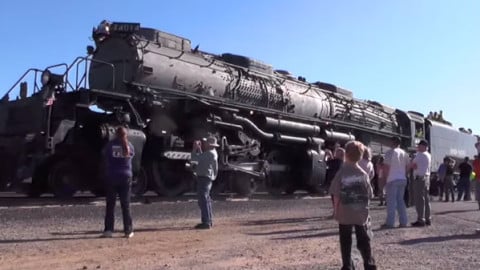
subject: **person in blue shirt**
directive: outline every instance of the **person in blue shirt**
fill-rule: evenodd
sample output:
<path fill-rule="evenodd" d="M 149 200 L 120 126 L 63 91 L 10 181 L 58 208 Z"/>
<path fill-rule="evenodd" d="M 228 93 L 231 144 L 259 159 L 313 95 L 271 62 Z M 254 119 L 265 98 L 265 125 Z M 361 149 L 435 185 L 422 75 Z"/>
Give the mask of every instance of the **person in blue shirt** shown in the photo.
<path fill-rule="evenodd" d="M 437 172 L 438 184 L 439 201 L 441 201 L 443 197 L 444 192 L 445 182 L 446 170 L 448 165 L 450 161 L 449 157 L 445 156 L 443 160 L 443 163 L 439 165 Z"/>
<path fill-rule="evenodd" d="M 204 138 L 202 141 L 194 141 L 191 157 L 191 161 L 197 165 L 194 168 L 194 173 L 197 179 L 197 188 L 198 202 L 201 212 L 201 222 L 195 226 L 195 229 L 210 229 L 212 226 L 212 210 L 210 194 L 212 183 L 216 178 L 218 174 L 218 155 L 215 149 L 218 145 L 215 137 Z"/>
<path fill-rule="evenodd" d="M 131 184 L 133 174 L 132 171 L 132 160 L 135 151 L 133 145 L 128 141 L 127 134 L 127 129 L 121 126 L 116 129 L 115 138 L 108 142 L 104 149 L 104 153 L 106 164 L 106 192 L 106 204 L 105 227 L 102 237 L 111 237 L 114 230 L 114 212 L 117 193 L 119 197 L 122 211 L 125 238 L 129 238 L 133 236 L 132 220 L 130 210 Z"/>

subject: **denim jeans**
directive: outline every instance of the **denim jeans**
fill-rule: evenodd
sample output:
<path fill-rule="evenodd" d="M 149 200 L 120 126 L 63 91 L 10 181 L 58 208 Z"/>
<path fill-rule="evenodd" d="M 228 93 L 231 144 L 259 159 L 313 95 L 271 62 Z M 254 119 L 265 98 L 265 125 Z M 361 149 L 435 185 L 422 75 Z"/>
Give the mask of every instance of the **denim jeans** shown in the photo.
<path fill-rule="evenodd" d="M 212 208 L 211 203 L 210 192 L 212 185 L 212 181 L 210 178 L 206 177 L 198 177 L 197 180 L 197 189 L 198 203 L 201 213 L 201 221 L 203 224 L 207 224 L 211 226 L 212 226 Z"/>
<path fill-rule="evenodd" d="M 386 189 L 387 214 L 386 225 L 392 228 L 395 224 L 395 211 L 398 211 L 399 217 L 399 221 L 401 226 L 407 225 L 408 220 L 407 219 L 406 207 L 404 197 L 405 193 L 405 189 L 407 185 L 407 179 L 397 179 L 386 183 Z"/>
<path fill-rule="evenodd" d="M 352 238 L 352 230 L 355 226 L 355 231 L 357 242 L 357 247 L 360 252 L 363 259 L 364 265 L 364 269 L 369 270 L 373 270 L 377 269 L 375 263 L 375 261 L 372 255 L 370 241 L 371 241 L 370 237 L 367 232 L 368 229 L 366 225 L 347 225 L 339 224 L 339 229 L 340 243 L 342 259 L 342 270 L 351 270 L 355 269 L 351 258 Z"/>
<path fill-rule="evenodd" d="M 122 211 L 124 231 L 125 233 L 129 233 L 133 231 L 132 224 L 132 220 L 130 210 L 131 184 L 131 177 L 116 177 L 116 179 L 109 179 L 107 184 L 106 191 L 106 204 L 105 227 L 104 231 L 114 231 L 114 213 L 116 201 L 117 194 L 118 194 Z"/>

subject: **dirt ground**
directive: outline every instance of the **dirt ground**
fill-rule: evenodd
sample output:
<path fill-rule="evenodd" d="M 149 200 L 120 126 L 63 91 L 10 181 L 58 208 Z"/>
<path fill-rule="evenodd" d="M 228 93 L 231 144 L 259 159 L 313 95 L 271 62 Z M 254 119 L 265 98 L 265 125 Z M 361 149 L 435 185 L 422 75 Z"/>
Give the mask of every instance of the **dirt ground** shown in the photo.
<path fill-rule="evenodd" d="M 158 202 L 145 206 L 140 204 L 132 206 L 135 220 L 135 237 L 126 240 L 120 231 L 111 239 L 98 238 L 102 220 L 91 218 L 86 214 L 76 214 L 76 212 L 92 213 L 92 217 L 102 214 L 103 208 L 101 203 L 84 206 L 64 206 L 41 208 L 4 207 L 0 210 L 2 223 L 0 237 L 0 269 L 341 269 L 337 224 L 330 217 L 331 212 L 329 199 L 324 197 L 279 200 L 219 201 L 214 202 L 215 215 L 214 228 L 210 230 L 192 230 L 198 219 L 195 201 L 167 203 Z M 475 234 L 475 228 L 480 228 L 480 212 L 475 202 L 459 202 L 455 203 L 433 202 L 433 225 L 425 228 L 400 228 L 385 230 L 379 228 L 385 217 L 385 207 L 374 206 L 371 211 L 374 231 L 373 250 L 379 269 L 480 269 L 480 235 Z M 359 269 L 363 269 L 359 254 L 355 250 L 354 257 Z M 409 217 L 413 222 L 415 215 L 414 209 L 408 208 Z M 189 212 L 183 216 L 170 215 L 169 212 Z M 121 229 L 121 222 L 117 218 L 117 226 Z M 37 223 L 36 229 L 30 229 L 33 223 Z M 66 213 L 59 213 L 67 209 Z"/>

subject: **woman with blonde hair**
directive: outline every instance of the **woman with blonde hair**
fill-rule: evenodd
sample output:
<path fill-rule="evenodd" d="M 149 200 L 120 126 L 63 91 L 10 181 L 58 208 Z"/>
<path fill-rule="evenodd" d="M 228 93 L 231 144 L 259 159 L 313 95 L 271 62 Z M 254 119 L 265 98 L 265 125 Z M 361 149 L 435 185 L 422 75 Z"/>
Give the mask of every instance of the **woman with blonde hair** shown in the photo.
<path fill-rule="evenodd" d="M 371 161 L 371 153 L 369 148 L 368 147 L 364 147 L 364 150 L 362 158 L 358 163 L 361 168 L 366 172 L 369 178 L 370 183 L 371 185 L 371 180 L 374 178 L 375 174 L 373 163 Z"/>
<path fill-rule="evenodd" d="M 104 149 L 104 153 L 106 162 L 106 173 L 107 177 L 106 182 L 106 188 L 107 192 L 106 197 L 106 204 L 105 227 L 102 237 L 111 237 L 114 230 L 114 212 L 117 193 L 119 197 L 122 211 L 125 238 L 129 238 L 133 236 L 132 220 L 130 210 L 131 183 L 133 174 L 132 171 L 132 159 L 134 155 L 134 147 L 128 140 L 128 133 L 126 128 L 120 125 L 116 130 L 115 138 L 108 142 Z"/>

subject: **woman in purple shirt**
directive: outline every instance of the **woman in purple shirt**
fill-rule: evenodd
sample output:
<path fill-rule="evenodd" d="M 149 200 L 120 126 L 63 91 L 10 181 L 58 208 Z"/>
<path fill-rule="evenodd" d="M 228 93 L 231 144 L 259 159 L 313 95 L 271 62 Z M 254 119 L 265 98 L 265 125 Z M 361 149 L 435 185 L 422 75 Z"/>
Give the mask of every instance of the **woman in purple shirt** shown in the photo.
<path fill-rule="evenodd" d="M 116 130 L 116 135 L 114 139 L 108 142 L 104 149 L 104 153 L 106 162 L 106 173 L 107 177 L 106 182 L 106 188 L 107 192 L 106 197 L 106 204 L 105 227 L 102 237 L 111 237 L 114 230 L 114 212 L 117 193 L 119 197 L 122 210 L 125 237 L 129 238 L 133 236 L 132 220 L 130 212 L 131 181 L 132 175 L 132 159 L 134 155 L 134 146 L 128 141 L 126 128 L 122 127 L 118 127 Z"/>

